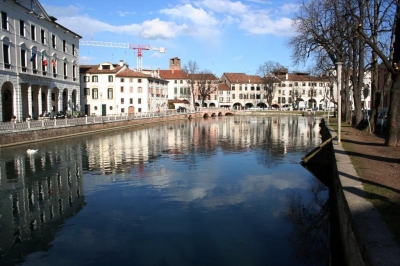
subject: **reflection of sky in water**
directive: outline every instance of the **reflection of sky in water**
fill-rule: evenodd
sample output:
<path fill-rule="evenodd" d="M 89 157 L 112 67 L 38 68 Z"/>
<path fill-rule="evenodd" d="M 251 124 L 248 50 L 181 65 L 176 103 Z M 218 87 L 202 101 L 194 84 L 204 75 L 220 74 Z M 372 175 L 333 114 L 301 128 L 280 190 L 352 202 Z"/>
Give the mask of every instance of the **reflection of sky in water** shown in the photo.
<path fill-rule="evenodd" d="M 304 201 L 312 203 L 313 197 L 310 191 L 314 177 L 297 162 L 311 148 L 319 144 L 318 126 L 291 117 L 278 123 L 264 118 L 263 123 L 247 123 L 249 118 L 240 118 L 241 122 L 233 123 L 234 117 L 221 120 L 208 120 L 201 123 L 185 122 L 183 127 L 172 124 L 165 128 L 159 127 L 155 136 L 151 134 L 151 129 L 142 129 L 142 133 L 122 132 L 117 135 L 111 134 L 98 138 L 75 140 L 85 142 L 83 153 L 83 192 L 86 204 L 83 209 L 67 220 L 52 242 L 52 248 L 47 252 L 39 252 L 31 254 L 25 265 L 107 265 L 111 264 L 156 265 L 303 265 L 291 255 L 293 251 L 288 239 L 293 229 L 291 223 L 284 217 L 288 207 L 288 196 L 294 193 L 301 196 Z M 141 134 L 141 142 L 130 139 L 129 134 Z M 306 132 L 317 136 L 307 143 Z M 158 141 L 160 134 L 166 134 L 164 140 Z M 123 162 L 140 157 L 141 161 Z M 61 162 L 60 167 L 66 168 L 67 162 Z M 131 147 L 138 147 L 139 153 Z"/>

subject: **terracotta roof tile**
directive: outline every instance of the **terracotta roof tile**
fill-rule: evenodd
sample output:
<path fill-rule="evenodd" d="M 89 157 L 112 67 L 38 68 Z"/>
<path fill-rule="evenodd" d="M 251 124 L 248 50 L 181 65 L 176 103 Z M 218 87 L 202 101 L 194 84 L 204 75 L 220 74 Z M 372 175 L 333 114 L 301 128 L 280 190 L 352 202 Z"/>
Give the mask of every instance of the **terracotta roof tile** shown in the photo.
<path fill-rule="evenodd" d="M 226 84 L 224 83 L 222 83 L 218 85 L 218 90 L 221 91 L 230 91 L 230 87 Z"/>
<path fill-rule="evenodd" d="M 189 104 L 189 102 L 190 101 L 186 100 L 172 99 L 167 101 L 169 102 L 167 103 L 171 103 L 175 104 L 176 103 Z"/>
<path fill-rule="evenodd" d="M 224 73 L 223 75 L 228 79 L 230 83 L 263 83 L 263 82 L 262 78 L 256 75 L 248 75 L 244 73 Z"/>
<path fill-rule="evenodd" d="M 307 74 L 290 73 L 289 72 L 288 77 L 286 80 L 286 75 L 279 75 L 278 77 L 283 81 L 289 81 L 296 82 L 294 81 L 301 82 L 330 82 L 330 80 L 328 76 L 311 76 Z"/>
<path fill-rule="evenodd" d="M 139 77 L 148 78 L 152 76 L 141 72 L 139 72 L 129 69 L 124 69 L 124 70 L 116 74 L 118 75 L 115 76 L 120 77 Z"/>
<path fill-rule="evenodd" d="M 114 74 L 121 70 L 121 68 L 124 67 L 117 64 L 113 64 L 114 69 L 100 69 L 102 64 L 98 64 L 100 65 L 81 65 L 80 68 L 80 73 L 97 74 Z"/>
<path fill-rule="evenodd" d="M 182 70 L 159 70 L 160 76 L 164 79 L 187 79 L 187 74 Z"/>

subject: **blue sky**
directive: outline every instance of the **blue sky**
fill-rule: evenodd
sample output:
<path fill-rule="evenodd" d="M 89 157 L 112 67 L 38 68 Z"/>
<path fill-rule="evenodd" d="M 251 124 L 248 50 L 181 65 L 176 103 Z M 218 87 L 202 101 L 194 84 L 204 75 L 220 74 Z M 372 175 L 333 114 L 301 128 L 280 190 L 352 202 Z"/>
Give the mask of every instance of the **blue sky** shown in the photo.
<path fill-rule="evenodd" d="M 82 36 L 82 40 L 127 43 L 138 45 L 148 45 L 158 48 L 163 47 L 167 49 L 165 54 L 154 51 L 144 51 L 142 59 L 144 69 L 169 69 L 169 58 L 180 57 L 183 66 L 190 60 L 197 62 L 201 70 L 210 70 L 219 77 L 225 72 L 241 72 L 249 74 L 255 74 L 259 66 L 266 61 L 274 61 L 288 67 L 290 71 L 297 70 L 303 70 L 304 66 L 293 66 L 290 56 L 291 52 L 286 45 L 288 39 L 293 33 L 291 25 L 291 20 L 298 7 L 295 1 L 285 0 L 281 1 L 255 0 L 232 1 L 226 0 L 158 0 L 136 1 L 116 0 L 110 1 L 88 0 L 83 1 L 79 0 L 62 1 L 58 0 L 39 0 L 47 13 L 57 18 L 59 23 Z M 80 46 L 80 64 L 99 64 L 103 62 L 117 63 L 120 59 L 128 62 L 131 69 L 136 67 L 136 50 L 131 49 L 85 46 Z"/>

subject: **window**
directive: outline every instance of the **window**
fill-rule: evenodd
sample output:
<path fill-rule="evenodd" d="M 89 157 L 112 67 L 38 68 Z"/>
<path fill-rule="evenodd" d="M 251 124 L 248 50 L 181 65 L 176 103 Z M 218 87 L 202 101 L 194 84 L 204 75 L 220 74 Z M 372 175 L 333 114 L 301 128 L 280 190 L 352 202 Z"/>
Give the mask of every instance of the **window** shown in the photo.
<path fill-rule="evenodd" d="M 27 71 L 27 67 L 26 54 L 26 50 L 22 49 L 21 50 L 21 63 L 22 71 L 25 72 Z"/>
<path fill-rule="evenodd" d="M 92 99 L 98 99 L 98 90 L 99 89 L 96 88 L 92 89 Z"/>
<path fill-rule="evenodd" d="M 180 80 L 180 84 L 183 84 L 183 80 Z"/>
<path fill-rule="evenodd" d="M 121 104 L 124 104 L 124 98 L 121 98 Z"/>
<path fill-rule="evenodd" d="M 56 37 L 53 33 L 52 36 L 52 48 L 56 49 Z"/>
<path fill-rule="evenodd" d="M 57 77 L 57 73 L 56 62 L 56 58 L 53 57 L 52 61 L 53 69 L 53 77 Z"/>
<path fill-rule="evenodd" d="M 75 46 L 76 45 L 72 44 L 72 55 L 76 56 L 75 55 Z"/>
<path fill-rule="evenodd" d="M 130 78 L 129 81 L 131 84 L 133 82 L 133 78 Z"/>
<path fill-rule="evenodd" d="M 142 93 L 143 91 L 142 92 L 142 87 L 138 87 L 137 91 L 139 92 L 137 93 Z"/>
<path fill-rule="evenodd" d="M 84 76 L 84 82 L 90 82 L 90 76 Z"/>
<path fill-rule="evenodd" d="M 141 83 L 142 81 L 142 79 L 138 79 L 138 83 Z"/>
<path fill-rule="evenodd" d="M 37 72 L 36 55 L 36 51 L 32 51 L 32 55 L 30 59 L 31 63 L 32 61 L 32 65 L 33 73 L 36 74 Z"/>
<path fill-rule="evenodd" d="M 67 79 L 67 64 L 65 61 L 63 64 L 63 69 L 64 79 Z"/>
<path fill-rule="evenodd" d="M 10 69 L 11 65 L 10 64 L 10 54 L 9 54 L 10 52 L 9 45 L 5 44 L 3 44 L 3 58 L 4 66 L 6 69 Z"/>
<path fill-rule="evenodd" d="M 133 98 L 130 98 L 129 100 L 129 104 L 133 104 Z"/>
<path fill-rule="evenodd" d="M 235 90 L 235 86 L 233 85 L 232 84 L 231 90 Z"/>
<path fill-rule="evenodd" d="M 2 29 L 7 30 L 8 30 L 8 18 L 7 13 L 2 11 L 1 14 L 1 18 L 2 26 L 1 24 Z"/>
<path fill-rule="evenodd" d="M 73 65 L 73 71 L 72 69 L 73 73 L 72 74 L 74 82 L 76 79 L 76 67 L 77 66 Z"/>
<path fill-rule="evenodd" d="M 113 82 L 113 77 L 114 76 L 110 75 L 108 77 L 108 82 Z"/>
<path fill-rule="evenodd" d="M 142 112 L 142 108 L 138 108 L 138 112 L 141 113 Z"/>
<path fill-rule="evenodd" d="M 174 84 L 177 84 L 177 80 L 174 80 Z"/>
<path fill-rule="evenodd" d="M 130 86 L 129 88 L 129 92 L 132 93 L 133 93 L 133 86 Z"/>
<path fill-rule="evenodd" d="M 125 108 L 121 108 L 121 113 L 124 113 L 125 112 Z"/>
<path fill-rule="evenodd" d="M 84 88 L 84 95 L 90 95 L 90 89 L 88 88 Z"/>
<path fill-rule="evenodd" d="M 31 25 L 31 38 L 32 40 L 36 40 L 36 29 L 35 25 Z"/>
<path fill-rule="evenodd" d="M 19 30 L 20 36 L 25 36 L 25 22 L 22 20 L 20 20 L 19 26 Z"/>
<path fill-rule="evenodd" d="M 98 82 L 98 76 L 92 76 L 92 82 Z"/>
<path fill-rule="evenodd" d="M 109 99 L 113 99 L 113 89 L 112 88 L 108 88 L 107 94 L 107 98 Z"/>
<path fill-rule="evenodd" d="M 41 43 L 44 44 L 45 44 L 45 30 L 43 29 L 41 29 Z"/>
<path fill-rule="evenodd" d="M 124 86 L 121 86 L 120 88 L 120 92 L 123 93 L 124 91 Z"/>
<path fill-rule="evenodd" d="M 138 104 L 139 104 L 143 103 L 141 102 L 141 98 L 138 98 Z"/>
<path fill-rule="evenodd" d="M 66 52 L 66 42 L 67 41 L 63 40 L 63 52 Z"/>
<path fill-rule="evenodd" d="M 124 82 L 124 78 L 122 78 L 121 77 L 120 82 Z"/>

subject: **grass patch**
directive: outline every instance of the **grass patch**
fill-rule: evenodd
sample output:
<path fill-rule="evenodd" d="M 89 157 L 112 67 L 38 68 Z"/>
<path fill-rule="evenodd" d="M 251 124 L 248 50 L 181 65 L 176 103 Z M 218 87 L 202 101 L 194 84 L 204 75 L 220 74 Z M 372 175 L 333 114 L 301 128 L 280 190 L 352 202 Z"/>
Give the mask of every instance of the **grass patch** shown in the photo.
<path fill-rule="evenodd" d="M 372 203 L 374 207 L 378 210 L 382 218 L 386 223 L 389 229 L 394 235 L 397 242 L 400 243 L 400 228 L 399 224 L 400 218 L 400 197 L 399 193 L 392 189 L 378 184 L 372 184 L 369 182 L 365 182 L 366 178 L 363 178 L 363 172 L 367 167 L 367 161 L 363 157 L 357 156 L 353 156 L 349 155 L 351 161 L 363 185 L 364 189 L 367 194 L 367 200 Z M 342 142 L 342 146 L 345 151 L 351 153 L 349 152 L 359 153 L 361 150 L 357 150 L 357 146 L 350 142 Z M 338 130 L 337 122 L 335 121 L 330 122 L 330 126 L 336 131 Z M 346 123 L 342 123 L 342 129 L 348 127 L 353 127 Z"/>

